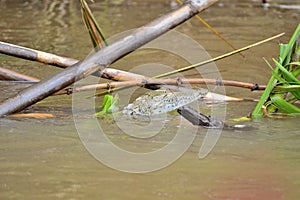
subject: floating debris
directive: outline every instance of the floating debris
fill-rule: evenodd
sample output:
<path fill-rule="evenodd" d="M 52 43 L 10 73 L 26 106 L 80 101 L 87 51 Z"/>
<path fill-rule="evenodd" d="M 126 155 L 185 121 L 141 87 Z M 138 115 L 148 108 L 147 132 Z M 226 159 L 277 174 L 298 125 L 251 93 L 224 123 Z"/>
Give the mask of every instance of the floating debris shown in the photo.
<path fill-rule="evenodd" d="M 17 114 L 13 114 L 8 117 L 11 118 L 29 118 L 42 119 L 53 118 L 54 116 L 53 114 L 47 113 L 21 113 Z"/>
<path fill-rule="evenodd" d="M 190 89 L 190 91 L 182 92 L 173 92 L 165 90 L 159 93 L 148 93 L 142 96 L 137 98 L 133 103 L 126 106 L 123 110 L 123 114 L 131 115 L 136 116 L 136 115 L 143 116 L 149 116 L 161 114 L 169 112 L 187 104 L 191 103 L 196 100 L 205 96 L 208 91 L 203 89 L 195 90 Z"/>

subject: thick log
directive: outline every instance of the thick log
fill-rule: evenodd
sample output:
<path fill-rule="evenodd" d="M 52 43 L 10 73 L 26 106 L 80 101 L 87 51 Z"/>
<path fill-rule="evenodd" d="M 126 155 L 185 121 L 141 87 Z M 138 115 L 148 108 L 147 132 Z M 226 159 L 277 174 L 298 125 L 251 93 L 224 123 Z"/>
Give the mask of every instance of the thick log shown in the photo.
<path fill-rule="evenodd" d="M 54 75 L 20 92 L 18 95 L 4 101 L 0 106 L 0 115 L 1 117 L 20 111 L 29 106 L 70 85 L 75 82 L 88 76 L 97 71 L 109 66 L 112 63 L 159 36 L 171 29 L 182 23 L 196 14 L 210 6 L 218 0 L 189 0 L 176 9 L 135 30 L 132 34 L 89 56 L 86 59 L 71 66 L 61 72 Z"/>
<path fill-rule="evenodd" d="M 34 77 L 22 74 L 19 73 L 11 70 L 0 67 L 0 80 L 4 80 L 19 81 L 25 81 L 36 82 L 40 81 L 39 79 Z"/>

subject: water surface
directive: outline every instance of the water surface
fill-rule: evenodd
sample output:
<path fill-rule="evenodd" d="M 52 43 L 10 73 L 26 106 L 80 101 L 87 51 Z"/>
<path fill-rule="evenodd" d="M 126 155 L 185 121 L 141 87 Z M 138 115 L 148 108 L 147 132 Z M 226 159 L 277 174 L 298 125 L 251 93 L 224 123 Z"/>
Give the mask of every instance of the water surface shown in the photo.
<path fill-rule="evenodd" d="M 50 119 L 20 119 L 6 118 L 0 120 L 0 199 L 180 199 L 298 199 L 300 195 L 298 188 L 300 183 L 299 163 L 299 118 L 273 119 L 259 119 L 245 123 L 256 128 L 251 131 L 224 131 L 212 152 L 204 159 L 198 159 L 198 153 L 207 130 L 195 127 L 183 121 L 183 125 L 197 131 L 196 138 L 185 154 L 170 166 L 155 172 L 144 174 L 130 174 L 114 170 L 102 164 L 89 154 L 79 139 L 72 116 L 72 100 L 70 96 L 49 97 L 26 111 L 31 112 L 46 112 L 53 113 L 55 117 Z M 233 1 L 225 0 L 204 12 L 200 15 L 237 47 L 242 47 L 285 31 L 285 36 L 268 43 L 243 52 L 245 58 L 239 55 L 215 62 L 223 79 L 234 80 L 265 84 L 271 72 L 261 57 L 270 60 L 278 55 L 278 42 L 287 42 L 300 20 L 300 10 L 291 9 L 263 9 L 257 1 Z M 70 0 L 58 1 L 0 1 L 0 40 L 78 59 L 82 59 L 92 51 L 91 44 L 82 22 L 79 2 Z M 131 0 L 119 5 L 105 1 L 97 1 L 91 7 L 108 37 L 113 35 L 142 25 L 169 10 L 170 2 L 154 0 L 149 1 Z M 117 129 L 114 120 L 104 119 L 99 121 L 106 126 L 106 133 L 113 142 L 125 149 L 137 152 L 147 152 L 161 147 L 173 138 L 179 116 L 174 112 L 170 114 L 172 120 L 167 123 L 166 129 L 155 137 L 147 140 L 135 139 L 127 136 Z M 202 45 L 212 57 L 232 50 L 195 19 L 180 25 L 176 30 L 187 35 Z M 140 51 L 121 60 L 112 66 L 126 70 L 130 70 L 136 66 L 147 63 L 161 63 L 172 68 L 179 68 L 189 63 L 165 52 L 147 51 Z M 50 66 L 0 55 L 1 66 L 37 77 L 44 78 L 61 70 Z M 246 116 L 255 107 L 255 103 L 250 101 L 235 103 L 227 103 L 226 119 L 228 123 L 234 123 L 231 119 Z M 246 98 L 259 98 L 261 93 L 238 88 L 226 87 L 227 95 Z M 9 84 L 0 82 L 1 101 L 18 91 L 25 84 Z M 160 69 L 151 68 L 147 75 L 160 73 Z M 203 112 L 218 104 L 206 103 Z M 182 75 L 189 77 L 194 76 L 195 70 Z M 84 119 L 90 116 L 78 116 Z M 138 91 L 135 96 L 144 91 Z"/>

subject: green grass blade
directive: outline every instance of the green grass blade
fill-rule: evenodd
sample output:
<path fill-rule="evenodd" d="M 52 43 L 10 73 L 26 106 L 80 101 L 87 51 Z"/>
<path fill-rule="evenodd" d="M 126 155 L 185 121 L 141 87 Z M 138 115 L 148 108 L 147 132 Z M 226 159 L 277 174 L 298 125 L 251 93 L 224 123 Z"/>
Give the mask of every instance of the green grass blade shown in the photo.
<path fill-rule="evenodd" d="M 276 84 L 277 82 L 277 81 L 274 76 L 272 76 L 269 81 L 260 99 L 255 108 L 251 114 L 252 117 L 261 117 L 263 115 L 263 111 L 262 108 L 265 103 L 268 99 L 272 91 L 272 90 Z"/>
<path fill-rule="evenodd" d="M 273 74 L 269 80 L 269 81 L 259 101 L 254 109 L 251 114 L 252 118 L 253 116 L 254 118 L 263 116 L 263 110 L 262 108 L 267 101 L 273 89 L 277 84 L 277 80 L 274 75 L 278 73 L 278 68 L 273 69 L 269 62 L 265 59 L 264 59 L 268 66 L 271 68 L 273 72 L 272 72 Z"/>
<path fill-rule="evenodd" d="M 300 113 L 300 107 L 299 109 L 296 105 L 295 107 L 294 105 L 287 102 L 281 97 L 283 96 L 277 95 L 273 95 L 271 98 L 272 103 L 280 110 L 285 112 L 288 113 Z"/>
<path fill-rule="evenodd" d="M 274 92 L 280 93 L 284 93 L 296 91 L 300 91 L 300 85 L 280 85 L 282 86 L 278 86 L 274 87 Z"/>
<path fill-rule="evenodd" d="M 216 57 L 196 64 L 181 68 L 177 70 L 172 71 L 155 76 L 152 78 L 160 78 L 175 74 L 181 72 L 182 72 L 198 67 L 208 64 L 221 59 L 228 57 L 246 50 L 272 40 L 282 36 L 286 33 L 282 33 L 277 35 L 276 35 L 272 37 L 266 39 L 253 44 L 247 46 L 234 51 L 232 51 L 228 53 Z"/>
<path fill-rule="evenodd" d="M 300 25 L 299 23 L 295 31 L 288 44 L 282 49 L 281 48 L 280 57 L 280 63 L 284 66 L 290 62 L 290 61 L 292 50 L 294 46 L 294 45 L 298 38 L 300 34 Z"/>
<path fill-rule="evenodd" d="M 276 65 L 279 69 L 282 75 L 285 79 L 287 84 L 292 85 L 300 85 L 300 81 L 291 73 L 284 68 L 279 62 L 274 59 L 273 59 Z M 298 99 L 300 99 L 300 91 L 292 91 L 291 93 Z"/>
<path fill-rule="evenodd" d="M 300 66 L 296 67 L 295 67 L 292 73 L 295 77 L 298 77 L 300 74 Z"/>
<path fill-rule="evenodd" d="M 291 73 L 282 66 L 279 62 L 274 59 L 272 60 L 274 61 L 276 65 L 282 73 L 282 74 L 286 79 L 289 83 L 291 83 L 295 84 L 300 85 L 300 81 Z"/>
<path fill-rule="evenodd" d="M 92 13 L 85 0 L 80 0 L 82 10 L 82 14 L 83 20 L 88 30 L 93 44 L 96 49 L 97 50 L 98 50 L 108 45 L 107 43 L 103 32 Z"/>
<path fill-rule="evenodd" d="M 300 62 L 293 62 L 289 63 L 289 65 L 295 65 L 300 66 Z"/>

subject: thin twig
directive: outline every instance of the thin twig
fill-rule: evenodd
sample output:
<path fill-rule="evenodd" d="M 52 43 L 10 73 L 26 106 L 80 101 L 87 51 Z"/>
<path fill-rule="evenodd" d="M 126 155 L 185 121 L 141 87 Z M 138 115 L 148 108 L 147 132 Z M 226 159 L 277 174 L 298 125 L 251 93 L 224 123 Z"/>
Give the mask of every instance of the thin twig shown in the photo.
<path fill-rule="evenodd" d="M 264 90 L 266 86 L 262 85 L 259 85 L 254 83 L 250 83 L 234 81 L 225 80 L 213 79 L 208 79 L 193 78 L 189 79 L 155 79 L 136 81 L 114 82 L 105 83 L 90 85 L 82 86 L 80 87 L 68 88 L 55 93 L 55 95 L 70 94 L 77 92 L 93 90 L 98 89 L 110 89 L 122 87 L 137 86 L 144 87 L 147 85 L 165 85 L 163 84 L 170 85 L 191 84 L 206 84 L 230 86 L 239 87 L 254 90 Z"/>
<path fill-rule="evenodd" d="M 251 48 L 259 45 L 277 38 L 282 36 L 286 33 L 281 33 L 279 34 L 274 36 L 258 42 L 244 47 L 237 50 L 233 51 L 230 52 L 214 58 L 207 60 L 204 61 L 193 65 L 181 68 L 177 70 L 172 71 L 155 76 L 154 78 L 160 78 L 164 77 L 177 73 L 185 71 L 198 67 L 208 64 L 221 59 L 228 57 L 243 51 L 247 50 Z"/>
<path fill-rule="evenodd" d="M 194 16 L 197 17 L 195 18 L 199 21 L 205 26 L 213 33 L 222 40 L 229 46 L 234 50 L 236 50 L 238 49 L 225 38 L 215 29 L 208 23 L 202 18 L 201 18 L 199 14 Z M 175 0 L 180 4 L 184 3 L 180 0 Z M 238 53 L 243 57 L 245 57 L 242 53 Z"/>

